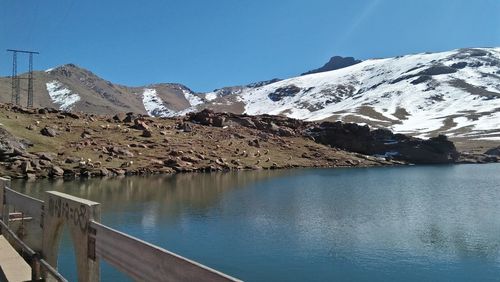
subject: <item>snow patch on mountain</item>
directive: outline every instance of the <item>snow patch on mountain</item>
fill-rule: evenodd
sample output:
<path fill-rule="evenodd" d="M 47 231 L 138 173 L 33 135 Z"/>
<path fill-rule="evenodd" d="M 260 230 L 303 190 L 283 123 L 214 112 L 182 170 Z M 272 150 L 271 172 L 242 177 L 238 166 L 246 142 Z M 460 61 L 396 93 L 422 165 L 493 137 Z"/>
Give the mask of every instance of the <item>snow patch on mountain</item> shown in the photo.
<path fill-rule="evenodd" d="M 53 103 L 59 106 L 60 110 L 70 111 L 76 102 L 80 101 L 80 97 L 77 93 L 73 93 L 68 89 L 63 86 L 63 84 L 56 80 L 46 83 L 46 88 Z"/>
<path fill-rule="evenodd" d="M 183 94 L 190 104 L 191 107 L 193 107 L 204 103 L 202 99 L 202 98 L 195 94 L 190 91 L 186 90 L 187 89 L 182 89 Z"/>
<path fill-rule="evenodd" d="M 218 97 L 217 93 L 213 92 L 208 92 L 210 93 L 205 93 L 205 98 L 207 101 L 211 101 L 216 99 Z"/>
<path fill-rule="evenodd" d="M 171 111 L 166 107 L 161 99 L 157 94 L 157 93 L 156 89 L 149 88 L 145 88 L 143 94 L 143 104 L 146 111 L 150 116 L 163 117 L 169 117 L 175 115 L 175 112 Z"/>

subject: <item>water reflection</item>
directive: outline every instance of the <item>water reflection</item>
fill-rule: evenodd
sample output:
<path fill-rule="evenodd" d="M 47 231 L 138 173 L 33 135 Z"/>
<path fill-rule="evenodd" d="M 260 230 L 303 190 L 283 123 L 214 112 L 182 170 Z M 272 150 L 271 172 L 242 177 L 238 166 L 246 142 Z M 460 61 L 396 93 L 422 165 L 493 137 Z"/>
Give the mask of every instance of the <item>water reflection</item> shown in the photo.
<path fill-rule="evenodd" d="M 43 191 L 55 190 L 101 203 L 101 208 L 105 218 L 107 213 L 113 213 L 130 212 L 131 207 L 140 210 L 143 215 L 142 224 L 147 227 L 154 227 L 156 221 L 161 217 L 177 218 L 183 209 L 188 209 L 192 212 L 201 215 L 214 206 L 227 191 L 241 188 L 253 183 L 276 177 L 284 177 L 293 174 L 293 169 L 289 171 L 252 171 L 236 173 L 190 174 L 169 175 L 163 176 L 112 178 L 106 179 L 85 179 L 73 181 L 55 180 L 42 180 L 34 182 L 24 181 L 17 181 L 13 182 L 14 189 L 41 199 L 44 197 Z"/>
<path fill-rule="evenodd" d="M 18 188 L 35 195 L 44 190 L 53 189 L 101 202 L 103 206 L 103 221 L 112 226 L 248 281 L 385 281 L 389 280 L 418 281 L 426 280 L 445 281 L 494 280 L 500 275 L 500 175 L 500 164 L 480 165 L 362 169 L 311 169 L 303 170 L 247 172 L 219 174 L 140 177 L 72 182 L 15 182 Z M 118 275 L 105 271 L 104 279 L 117 280 Z"/>

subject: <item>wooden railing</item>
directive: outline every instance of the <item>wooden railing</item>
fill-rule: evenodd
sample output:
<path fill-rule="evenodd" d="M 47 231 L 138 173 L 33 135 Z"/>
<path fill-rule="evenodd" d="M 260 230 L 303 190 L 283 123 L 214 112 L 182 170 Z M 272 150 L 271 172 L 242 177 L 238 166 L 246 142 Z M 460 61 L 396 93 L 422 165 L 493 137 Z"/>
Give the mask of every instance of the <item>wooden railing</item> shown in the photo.
<path fill-rule="evenodd" d="M 118 231 L 99 223 L 100 217 L 100 204 L 55 191 L 45 192 L 46 197 L 45 201 L 30 197 L 10 189 L 10 180 L 0 178 L 0 200 L 2 216 L 0 222 L 1 232 L 18 251 L 23 254 L 25 258 L 32 268 L 32 280 L 44 279 L 52 281 L 66 281 L 57 271 L 57 258 L 59 243 L 63 225 L 67 226 L 72 239 L 75 252 L 79 281 L 100 281 L 100 259 L 104 260 L 135 280 L 146 281 L 240 281 L 234 278 L 173 253 Z M 12 221 L 9 216 L 16 212 L 21 214 L 20 220 Z"/>

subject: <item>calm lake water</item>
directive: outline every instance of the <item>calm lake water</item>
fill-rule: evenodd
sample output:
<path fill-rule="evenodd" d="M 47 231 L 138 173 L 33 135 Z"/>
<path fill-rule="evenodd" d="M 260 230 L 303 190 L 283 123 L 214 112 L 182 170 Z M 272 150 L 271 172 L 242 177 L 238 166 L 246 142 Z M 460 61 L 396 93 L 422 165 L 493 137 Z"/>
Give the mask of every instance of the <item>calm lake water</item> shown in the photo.
<path fill-rule="evenodd" d="M 431 166 L 357 169 L 313 169 L 144 177 L 66 182 L 39 181 L 34 183 L 14 182 L 12 186 L 24 192 L 38 197 L 43 190 L 56 190 L 102 203 L 102 221 L 110 226 L 246 281 L 482 281 L 500 280 L 500 164 L 484 165 Z M 63 239 L 59 256 L 60 271 L 72 281 L 76 281 L 73 252 L 68 236 Z M 102 281 L 126 281 L 125 277 L 108 265 L 102 264 Z"/>

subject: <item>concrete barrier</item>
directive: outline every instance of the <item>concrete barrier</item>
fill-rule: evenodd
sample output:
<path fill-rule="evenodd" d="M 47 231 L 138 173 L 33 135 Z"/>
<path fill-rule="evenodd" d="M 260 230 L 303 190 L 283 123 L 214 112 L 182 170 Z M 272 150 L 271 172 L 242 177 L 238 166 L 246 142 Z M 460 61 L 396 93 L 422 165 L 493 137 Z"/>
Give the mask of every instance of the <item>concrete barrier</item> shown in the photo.
<path fill-rule="evenodd" d="M 4 216 L 6 212 L 4 209 L 5 209 L 5 202 L 4 198 L 5 190 L 4 188 L 10 186 L 10 180 L 5 178 L 0 177 L 0 219 L 4 220 L 5 218 Z M 8 213 L 7 214 L 8 216 Z"/>
<path fill-rule="evenodd" d="M 23 194 L 15 191 L 5 186 L 4 191 L 4 196 L 6 204 L 6 210 L 11 212 L 15 211 L 20 213 L 19 217 L 14 221 L 11 219 L 7 221 L 9 226 L 29 247 L 38 252 L 42 251 L 42 241 L 39 239 L 43 236 L 42 221 L 42 214 L 44 202 L 35 198 Z"/>
<path fill-rule="evenodd" d="M 79 198 L 62 193 L 49 190 L 46 194 L 46 205 L 44 209 L 43 226 L 43 253 L 48 263 L 55 267 L 57 266 L 57 258 L 62 229 L 65 224 L 68 229 L 73 243 L 76 259 L 78 275 L 78 281 L 86 282 L 89 281 L 99 281 L 100 275 L 98 258 L 93 259 L 89 257 L 88 248 L 89 234 L 89 226 L 91 221 L 100 221 L 100 207 L 99 203 Z"/>

